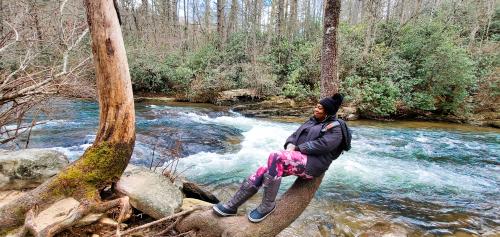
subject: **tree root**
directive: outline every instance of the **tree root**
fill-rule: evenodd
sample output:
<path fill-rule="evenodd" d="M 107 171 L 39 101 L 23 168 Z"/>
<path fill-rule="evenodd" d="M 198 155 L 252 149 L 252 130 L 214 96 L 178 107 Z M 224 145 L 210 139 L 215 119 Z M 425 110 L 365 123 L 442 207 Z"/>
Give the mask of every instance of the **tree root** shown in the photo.
<path fill-rule="evenodd" d="M 105 236 L 108 237 L 117 237 L 125 235 L 129 235 L 139 231 L 141 230 L 172 219 L 178 218 L 180 218 L 173 223 L 178 223 L 178 222 L 182 217 L 191 213 L 198 210 L 201 210 L 202 206 L 198 206 L 191 209 L 174 214 L 157 220 L 140 226 L 138 226 L 120 233 L 113 235 Z M 176 225 L 171 225 L 161 232 L 155 235 L 161 235 L 167 232 L 175 226 Z"/>
<path fill-rule="evenodd" d="M 35 217 L 35 211 L 36 210 L 32 209 L 27 212 L 24 227 L 19 236 L 24 236 L 27 232 L 31 233 L 34 237 L 51 237 L 60 232 L 72 226 L 88 214 L 94 212 L 105 212 L 110 209 L 115 207 L 120 206 L 121 208 L 120 214 L 118 220 L 119 223 L 123 220 L 131 215 L 132 210 L 130 206 L 128 197 L 124 197 L 117 199 L 101 203 L 95 202 L 83 202 L 76 208 L 70 211 L 65 217 L 65 218 L 42 229 L 36 225 L 34 221 Z M 119 226 L 116 228 L 120 228 L 120 224 Z"/>

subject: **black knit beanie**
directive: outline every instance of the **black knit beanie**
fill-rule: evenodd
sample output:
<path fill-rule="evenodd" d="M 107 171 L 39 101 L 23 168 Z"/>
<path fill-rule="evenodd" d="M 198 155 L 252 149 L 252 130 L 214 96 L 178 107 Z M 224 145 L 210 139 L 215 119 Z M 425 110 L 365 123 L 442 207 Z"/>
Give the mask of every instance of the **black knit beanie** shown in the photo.
<path fill-rule="evenodd" d="M 323 107 L 328 115 L 335 115 L 340 107 L 342 103 L 343 99 L 342 95 L 341 95 L 337 93 L 331 97 L 328 97 L 324 98 L 319 102 Z"/>

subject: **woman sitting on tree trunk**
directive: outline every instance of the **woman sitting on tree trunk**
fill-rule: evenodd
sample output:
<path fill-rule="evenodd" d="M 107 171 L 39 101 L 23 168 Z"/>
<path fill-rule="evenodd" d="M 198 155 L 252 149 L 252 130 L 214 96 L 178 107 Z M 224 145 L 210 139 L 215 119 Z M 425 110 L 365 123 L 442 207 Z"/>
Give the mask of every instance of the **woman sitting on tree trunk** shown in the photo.
<path fill-rule="evenodd" d="M 341 145 L 343 137 L 340 124 L 336 119 L 336 114 L 342 102 L 343 98 L 339 93 L 333 96 L 322 99 L 316 106 L 312 117 L 295 131 L 286 141 L 284 146 L 286 150 L 271 153 L 268 159 L 267 166 L 259 167 L 256 172 L 247 178 L 233 197 L 226 203 L 219 203 L 213 207 L 214 212 L 220 216 L 229 216 L 236 215 L 238 207 L 255 194 L 262 185 L 264 188 L 264 192 L 261 204 L 255 209 L 248 214 L 248 219 L 252 222 L 259 222 L 265 219 L 276 207 L 275 202 L 281 181 L 281 177 L 285 176 L 294 175 L 304 179 L 311 179 L 322 175 L 329 167 L 332 161 L 339 157 L 343 149 Z"/>

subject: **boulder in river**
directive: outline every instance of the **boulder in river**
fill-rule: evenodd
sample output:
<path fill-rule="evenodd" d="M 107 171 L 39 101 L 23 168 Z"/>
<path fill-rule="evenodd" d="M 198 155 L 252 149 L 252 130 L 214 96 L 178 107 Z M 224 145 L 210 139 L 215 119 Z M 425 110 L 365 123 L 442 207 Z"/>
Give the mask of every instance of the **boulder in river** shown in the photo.
<path fill-rule="evenodd" d="M 62 153 L 54 150 L 46 149 L 24 149 L 26 150 L 11 151 L 0 150 L 0 190 L 14 190 L 27 189 L 36 187 L 51 177 L 58 173 L 69 164 L 67 157 Z"/>
<path fill-rule="evenodd" d="M 116 190 L 120 193 L 129 197 L 131 205 L 154 218 L 159 219 L 163 217 L 171 215 L 180 210 L 183 196 L 181 191 L 169 179 L 162 175 L 151 171 L 145 168 L 132 165 L 129 164 L 116 186 Z"/>

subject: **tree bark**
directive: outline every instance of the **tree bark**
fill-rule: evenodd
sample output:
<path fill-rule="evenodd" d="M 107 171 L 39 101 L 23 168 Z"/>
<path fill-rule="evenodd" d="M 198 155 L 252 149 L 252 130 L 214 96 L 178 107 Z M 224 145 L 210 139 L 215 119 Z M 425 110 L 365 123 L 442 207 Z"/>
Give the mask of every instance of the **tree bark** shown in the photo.
<path fill-rule="evenodd" d="M 278 2 L 277 10 L 276 23 L 276 32 L 278 37 L 281 38 L 283 34 L 283 24 L 284 18 L 283 20 L 284 14 L 284 0 L 277 0 Z"/>
<path fill-rule="evenodd" d="M 205 6 L 204 15 L 204 19 L 205 29 L 207 29 L 207 32 L 210 32 L 210 0 L 205 0 Z"/>
<path fill-rule="evenodd" d="M 196 236 L 210 237 L 221 236 L 237 236 L 241 237 L 245 236 L 268 237 L 275 236 L 297 219 L 304 210 L 309 204 L 321 183 L 323 176 L 310 180 L 306 180 L 298 178 L 290 188 L 277 202 L 276 210 L 264 220 L 258 224 L 252 223 L 248 220 L 246 216 L 220 217 L 216 216 L 211 209 L 195 212 L 183 219 L 177 224 L 176 229 L 183 233 L 192 230 L 196 230 Z"/>
<path fill-rule="evenodd" d="M 399 13 L 399 23 L 400 25 L 404 24 L 405 20 L 405 6 L 406 8 L 405 3 L 406 1 L 404 0 L 400 0 Z"/>
<path fill-rule="evenodd" d="M 297 26 L 298 6 L 298 1 L 296 0 L 289 0 L 291 1 L 290 8 L 291 14 L 290 12 L 289 27 L 289 32 L 288 30 L 289 38 L 292 39 L 293 39 L 295 35 Z"/>
<path fill-rule="evenodd" d="M 217 0 L 217 31 L 219 38 L 219 47 L 223 48 L 224 36 L 224 0 Z"/>
<path fill-rule="evenodd" d="M 391 8 L 391 0 L 387 0 L 386 15 L 385 19 L 387 23 L 388 21 L 389 23 L 390 18 Z"/>
<path fill-rule="evenodd" d="M 321 97 L 331 96 L 338 91 L 339 81 L 338 83 L 337 56 L 337 40 L 336 40 L 341 4 L 341 0 L 326 0 L 326 4 L 324 12 L 324 26 L 323 33 L 324 31 L 323 42 L 321 60 Z"/>
<path fill-rule="evenodd" d="M 120 27 L 115 9 L 112 0 L 85 0 L 88 23 L 92 39 L 92 49 L 96 71 L 99 107 L 99 125 L 95 141 L 80 158 L 57 175 L 30 192 L 0 208 L 0 230 L 5 231 L 22 224 L 25 214 L 36 206 L 43 208 L 64 197 L 73 197 L 83 203 L 100 202 L 99 191 L 111 183 L 117 181 L 126 167 L 132 154 L 135 138 L 135 126 L 134 103 L 128 65 Z"/>
<path fill-rule="evenodd" d="M 230 34 L 231 34 L 236 31 L 237 22 L 235 21 L 237 20 L 236 18 L 238 10 L 238 1 L 236 0 L 232 0 L 231 2 L 231 6 L 230 11 L 228 24 L 227 29 L 227 38 L 229 38 Z"/>

